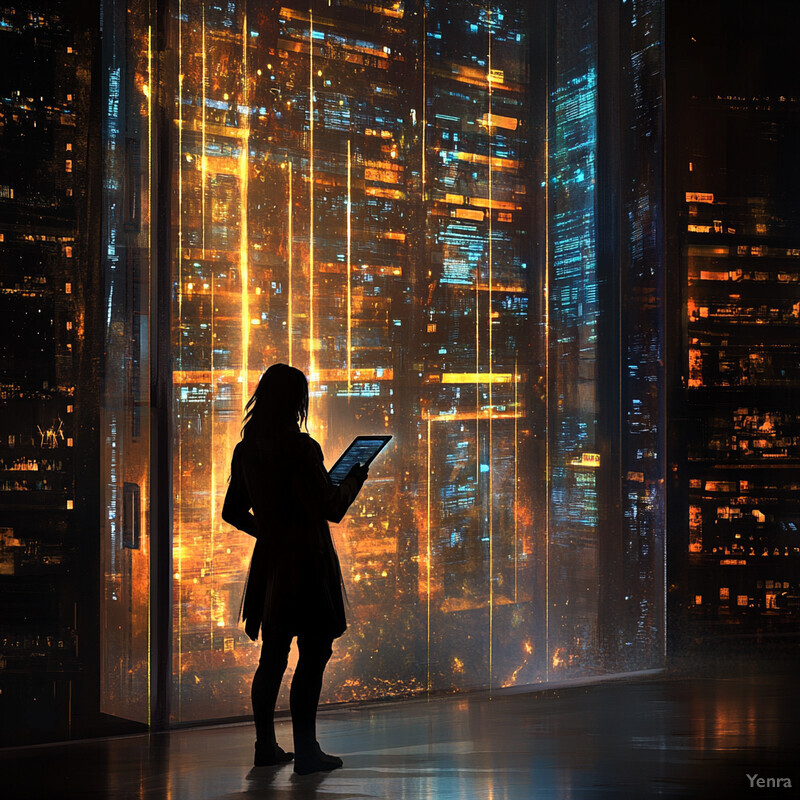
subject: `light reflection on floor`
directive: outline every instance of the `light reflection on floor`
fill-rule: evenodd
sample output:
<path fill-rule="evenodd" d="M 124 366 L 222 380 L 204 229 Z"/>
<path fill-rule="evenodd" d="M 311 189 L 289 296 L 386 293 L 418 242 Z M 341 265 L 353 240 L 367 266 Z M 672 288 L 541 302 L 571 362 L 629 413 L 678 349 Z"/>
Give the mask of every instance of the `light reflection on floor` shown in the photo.
<path fill-rule="evenodd" d="M 319 738 L 325 748 L 344 757 L 345 767 L 332 773 L 298 777 L 288 768 L 251 768 L 253 730 L 249 723 L 0 752 L 4 798 L 168 798 L 172 800 L 236 800 L 253 797 L 280 800 L 375 798 L 398 800 L 522 800 L 582 797 L 740 797 L 750 792 L 747 774 L 791 778 L 794 787 L 800 786 L 800 769 L 793 762 L 800 729 L 797 695 L 789 663 L 782 670 L 738 669 L 702 677 L 664 675 L 532 693 L 503 694 L 491 700 L 484 694 L 333 709 L 320 713 Z M 280 720 L 278 738 L 286 747 L 291 745 L 290 723 Z M 793 791 L 763 790 L 758 797 L 793 796 Z"/>

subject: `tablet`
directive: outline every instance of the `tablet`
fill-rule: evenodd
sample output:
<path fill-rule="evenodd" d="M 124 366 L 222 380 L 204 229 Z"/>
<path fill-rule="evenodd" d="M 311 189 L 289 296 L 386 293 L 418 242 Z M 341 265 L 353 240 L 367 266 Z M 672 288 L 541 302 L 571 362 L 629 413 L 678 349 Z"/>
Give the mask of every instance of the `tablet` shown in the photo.
<path fill-rule="evenodd" d="M 376 435 L 372 436 L 357 436 L 340 457 L 328 473 L 334 485 L 339 485 L 348 474 L 353 466 L 358 463 L 368 466 L 391 439 L 391 435 Z"/>

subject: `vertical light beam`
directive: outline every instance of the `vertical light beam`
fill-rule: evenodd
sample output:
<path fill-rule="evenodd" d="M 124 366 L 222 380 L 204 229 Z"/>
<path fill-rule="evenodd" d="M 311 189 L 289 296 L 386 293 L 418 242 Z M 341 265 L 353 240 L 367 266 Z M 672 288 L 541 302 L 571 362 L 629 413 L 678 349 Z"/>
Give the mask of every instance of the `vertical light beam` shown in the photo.
<path fill-rule="evenodd" d="M 514 401 L 513 405 L 514 409 L 514 485 L 513 496 L 514 534 L 514 602 L 518 603 L 518 426 L 519 412 L 518 385 L 518 364 L 517 359 L 515 356 L 514 375 Z"/>
<path fill-rule="evenodd" d="M 287 232 L 288 256 L 288 307 L 287 314 L 288 318 L 287 322 L 288 330 L 288 350 L 289 364 L 293 366 L 293 287 L 292 283 L 293 275 L 293 184 L 292 161 L 288 160 L 288 206 L 287 210 L 288 220 Z"/>
<path fill-rule="evenodd" d="M 150 234 L 152 229 L 152 199 L 153 177 L 152 161 L 153 139 L 152 106 L 153 87 L 152 66 L 152 26 L 148 26 L 147 51 L 147 76 L 148 158 L 148 191 L 147 195 L 148 209 L 148 279 L 152 278 L 152 238 Z M 148 726 L 152 725 L 151 658 L 152 650 L 151 599 L 152 591 L 147 591 L 147 634 L 148 638 L 147 655 L 147 712 Z M 177 652 L 180 666 L 180 645 Z"/>
<path fill-rule="evenodd" d="M 206 177 L 207 167 L 206 144 L 206 86 L 207 80 L 205 2 L 201 1 L 201 41 L 202 63 L 202 79 L 201 83 L 202 97 L 201 120 L 201 248 L 203 260 L 205 259 L 206 239 Z"/>
<path fill-rule="evenodd" d="M 250 317 L 249 306 L 249 251 L 248 216 L 249 166 L 249 127 L 250 121 L 247 70 L 247 17 L 245 13 L 243 25 L 242 64 L 242 105 L 245 110 L 244 115 L 239 116 L 240 126 L 240 147 L 239 172 L 240 194 L 240 246 L 239 259 L 241 290 L 241 330 L 242 370 L 242 404 L 243 408 L 249 398 L 248 374 L 249 364 Z"/>
<path fill-rule="evenodd" d="M 426 595 L 426 621 L 427 625 L 426 634 L 426 665 L 426 680 L 427 698 L 430 699 L 431 685 L 431 660 L 430 656 L 431 646 L 431 419 L 428 415 L 427 424 L 427 477 L 426 508 L 427 530 L 426 563 L 427 582 Z"/>
<path fill-rule="evenodd" d="M 314 114 L 313 59 L 313 13 L 310 9 L 309 14 L 309 174 L 309 314 L 309 377 L 312 381 L 316 381 L 316 370 L 314 348 L 314 211 Z"/>
<path fill-rule="evenodd" d="M 347 237 L 346 248 L 346 275 L 347 285 L 346 289 L 347 307 L 347 339 L 346 346 L 347 350 L 346 357 L 348 400 L 349 401 L 352 384 L 351 379 L 352 357 L 352 309 L 351 286 L 351 247 L 352 241 L 351 218 L 351 139 L 347 141 L 347 174 L 346 233 Z"/>
<path fill-rule="evenodd" d="M 488 109 L 487 122 L 488 144 L 488 289 L 487 307 L 488 327 L 488 371 L 489 449 L 488 453 L 489 481 L 489 691 L 491 696 L 493 681 L 493 606 L 494 596 L 493 505 L 494 492 L 493 481 L 493 420 L 494 416 L 493 399 L 493 382 L 492 378 L 493 366 L 492 295 L 493 269 L 493 187 L 492 154 L 492 29 L 491 7 L 487 11 L 488 43 Z"/>
<path fill-rule="evenodd" d="M 215 641 L 215 561 L 214 556 L 216 517 L 216 494 L 217 488 L 215 462 L 215 427 L 214 422 L 215 358 L 216 316 L 215 275 L 213 266 L 204 261 L 203 266 L 204 274 L 209 277 L 210 293 L 210 370 L 209 407 L 210 425 L 208 458 L 211 467 L 210 474 L 210 549 L 208 557 L 209 595 L 209 627 L 210 647 L 213 653 Z M 206 149 L 205 145 L 206 123 L 206 110 L 204 101 L 203 110 L 203 160 L 205 177 Z M 206 56 L 205 35 L 205 17 L 203 16 L 203 51 L 204 65 Z M 203 235 L 205 258 L 205 225 Z M 204 90 L 206 77 L 204 68 Z M 205 199 L 205 185 L 202 194 Z M 213 205 L 212 207 L 212 223 L 213 221 Z M 203 14 L 205 10 L 203 3 Z"/>
<path fill-rule="evenodd" d="M 423 2 L 422 15 L 422 23 L 423 27 L 422 34 L 422 111 L 421 162 L 421 196 L 423 207 L 423 215 L 425 215 L 426 166 L 426 134 L 427 80 L 426 62 L 427 54 L 426 8 L 426 4 Z"/>
<path fill-rule="evenodd" d="M 550 504 L 551 484 L 551 462 L 550 417 L 551 413 L 550 402 L 550 320 L 549 297 L 551 248 L 550 235 L 550 205 L 549 201 L 550 171 L 549 149 L 550 139 L 550 124 L 549 119 L 550 99 L 547 95 L 545 102 L 545 138 L 544 142 L 545 196 L 545 212 L 544 216 L 545 236 L 545 267 L 543 295 L 545 326 L 545 493 L 545 651 L 545 680 L 549 680 L 550 666 L 549 628 L 550 620 Z M 546 85 L 549 86 L 549 77 L 546 77 Z"/>

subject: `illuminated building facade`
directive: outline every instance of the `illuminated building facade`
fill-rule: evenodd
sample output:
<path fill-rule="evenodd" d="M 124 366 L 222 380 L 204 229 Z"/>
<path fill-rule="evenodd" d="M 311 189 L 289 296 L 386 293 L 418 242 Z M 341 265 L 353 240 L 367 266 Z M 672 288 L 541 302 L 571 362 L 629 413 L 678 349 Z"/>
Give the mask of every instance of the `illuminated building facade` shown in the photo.
<path fill-rule="evenodd" d="M 796 146 L 800 129 L 800 87 L 793 64 L 790 29 L 784 25 L 791 6 L 775 4 L 738 13 L 726 4 L 708 4 L 698 13 L 695 5 L 676 3 L 668 20 L 668 35 L 673 44 L 666 74 L 674 98 L 668 108 L 670 187 L 667 197 L 672 285 L 670 289 L 671 369 L 670 389 L 671 449 L 670 519 L 685 520 L 687 534 L 676 537 L 669 555 L 677 597 L 673 629 L 677 635 L 783 630 L 796 624 L 800 549 L 798 431 L 800 415 L 796 389 L 800 366 L 796 342 L 800 295 L 800 208 L 796 191 L 800 167 Z M 745 58 L 731 58 L 733 41 Z"/>
<path fill-rule="evenodd" d="M 656 664 L 662 651 L 662 404 L 654 387 L 661 368 L 660 149 L 648 143 L 660 116 L 660 11 L 657 4 L 635 4 L 628 17 L 568 3 L 541 4 L 353 3 L 214 7 L 182 0 L 167 6 L 148 47 L 138 44 L 136 120 L 169 197 L 148 196 L 169 212 L 169 235 L 150 234 L 148 264 L 169 264 L 169 286 L 151 300 L 151 325 L 162 307 L 171 321 L 170 425 L 171 517 L 171 720 L 182 721 L 249 714 L 249 684 L 259 651 L 236 624 L 251 540 L 221 523 L 219 512 L 244 404 L 266 365 L 282 360 L 300 366 L 312 380 L 311 429 L 331 458 L 359 431 L 392 432 L 393 446 L 373 470 L 367 490 L 335 532 L 350 600 L 349 627 L 328 670 L 328 701 L 527 682 Z M 626 145 L 639 153 L 634 165 L 621 171 L 616 122 L 601 113 L 597 47 L 604 29 L 626 60 L 624 77 L 602 91 L 630 97 Z M 626 198 L 624 247 L 599 229 L 613 191 Z M 146 596 L 133 576 L 131 596 Z M 622 482 L 602 477 L 621 470 Z M 622 345 L 627 357 L 607 355 Z M 166 41 L 167 55 L 152 55 Z"/>
<path fill-rule="evenodd" d="M 419 595 L 429 630 L 428 681 L 436 686 L 504 685 L 539 675 L 531 663 L 543 655 L 534 651 L 536 619 L 532 602 L 533 486 L 528 470 L 520 471 L 531 430 L 531 406 L 526 397 L 528 379 L 535 374 L 528 338 L 532 171 L 528 143 L 530 75 L 527 60 L 530 20 L 525 6 L 442 3 L 426 6 L 423 32 L 425 157 L 422 200 L 425 219 L 424 260 L 418 282 L 422 305 L 418 354 L 422 381 L 418 463 L 424 467 L 426 506 L 421 517 Z M 511 633 L 514 623 L 527 632 L 521 637 Z"/>
<path fill-rule="evenodd" d="M 800 375 L 797 327 L 800 316 L 800 221 L 795 182 L 800 164 L 794 147 L 800 132 L 800 106 L 796 94 L 760 94 L 776 76 L 763 69 L 751 76 L 750 91 L 729 95 L 700 93 L 687 103 L 692 123 L 681 130 L 673 197 L 677 212 L 681 287 L 680 313 L 682 394 L 679 415 L 686 420 L 685 439 L 676 445 L 686 449 L 680 496 L 688 525 L 686 581 L 691 633 L 719 627 L 778 629 L 796 624 L 800 546 L 800 507 L 796 490 L 800 484 L 800 408 L 795 391 Z M 735 74 L 724 82 L 736 86 Z"/>
<path fill-rule="evenodd" d="M 21 3 L 0 10 L 0 371 L 0 696 L 3 745 L 65 737 L 96 709 L 98 666 L 97 599 L 84 576 L 97 573 L 96 462 L 97 349 L 91 335 L 96 324 L 97 264 L 86 234 L 88 220 L 86 202 L 90 168 L 89 145 L 91 34 L 86 32 L 84 12 L 56 3 Z"/>
<path fill-rule="evenodd" d="M 663 649 L 664 406 L 659 388 L 664 378 L 664 302 L 661 143 L 655 133 L 661 125 L 662 5 L 656 2 L 576 5 L 566 2 L 553 4 L 549 30 L 551 41 L 547 152 L 549 174 L 545 188 L 548 211 L 545 329 L 548 437 L 546 446 L 548 639 L 551 665 L 569 664 L 577 673 L 615 666 L 631 669 L 646 652 L 655 658 Z"/>
<path fill-rule="evenodd" d="M 619 348 L 615 370 L 605 373 L 606 386 L 618 384 L 619 399 L 610 401 L 609 428 L 613 433 L 609 450 L 620 463 L 607 486 L 606 516 L 622 533 L 603 558 L 602 570 L 613 577 L 603 584 L 611 590 L 601 597 L 608 623 L 603 626 L 603 648 L 609 661 L 621 668 L 632 668 L 644 658 L 657 659 L 665 644 L 665 543 L 666 404 L 666 294 L 664 220 L 663 131 L 664 9 L 659 2 L 634 2 L 621 4 L 618 17 L 610 20 L 618 32 L 619 80 L 615 82 L 622 122 L 618 142 L 612 133 L 606 146 L 606 175 L 621 199 L 619 248 L 602 244 L 614 254 L 611 283 L 617 301 L 618 329 L 611 318 L 605 330 L 612 342 L 619 335 Z M 606 200 L 606 209 L 597 227 L 613 244 L 615 225 L 606 226 L 605 219 L 613 218 L 614 203 Z M 603 123 L 613 130 L 613 118 L 610 113 Z"/>
<path fill-rule="evenodd" d="M 389 432 L 394 438 L 347 517 L 334 531 L 350 603 L 348 625 L 326 674 L 325 700 L 338 701 L 561 680 L 657 666 L 663 657 L 663 266 L 661 232 L 661 5 L 641 0 L 614 7 L 570 0 L 480 2 L 360 0 L 284 4 L 179 0 L 153 4 L 104 0 L 99 16 L 98 143 L 102 172 L 97 341 L 102 343 L 102 387 L 96 387 L 100 482 L 100 709 L 107 714 L 154 725 L 246 716 L 260 644 L 249 641 L 237 621 L 253 541 L 219 517 L 244 406 L 265 367 L 279 360 L 301 367 L 311 380 L 310 430 L 332 461 L 355 434 Z"/>

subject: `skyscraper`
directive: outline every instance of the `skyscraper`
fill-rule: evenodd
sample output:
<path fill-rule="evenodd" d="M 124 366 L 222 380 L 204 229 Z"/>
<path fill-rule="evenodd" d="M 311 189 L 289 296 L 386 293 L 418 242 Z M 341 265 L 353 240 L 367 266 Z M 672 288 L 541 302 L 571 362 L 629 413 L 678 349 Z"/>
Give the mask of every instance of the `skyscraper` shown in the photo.
<path fill-rule="evenodd" d="M 661 144 L 662 94 L 661 81 L 663 42 L 661 3 L 641 1 L 621 4 L 556 2 L 549 7 L 548 22 L 550 104 L 547 119 L 547 180 L 545 188 L 548 213 L 545 320 L 547 416 L 548 637 L 550 662 L 590 673 L 601 662 L 631 667 L 644 651 L 655 655 L 663 650 L 663 619 L 664 410 L 659 389 L 664 375 L 664 287 Z"/>
<path fill-rule="evenodd" d="M 797 575 L 800 553 L 797 489 L 800 484 L 798 456 L 800 413 L 795 391 L 800 367 L 796 342 L 799 313 L 800 211 L 797 189 L 800 165 L 796 150 L 800 124 L 797 75 L 787 56 L 791 49 L 785 24 L 790 6 L 772 2 L 763 8 L 742 5 L 739 13 L 715 3 L 700 14 L 682 15 L 678 7 L 671 25 L 673 45 L 670 76 L 673 88 L 670 201 L 675 275 L 672 323 L 681 363 L 673 378 L 675 428 L 679 483 L 675 486 L 674 516 L 688 525 L 688 540 L 682 540 L 683 553 L 674 552 L 674 563 L 686 565 L 682 577 L 692 621 L 689 630 L 771 628 L 796 621 Z"/>
<path fill-rule="evenodd" d="M 96 342 L 93 338 L 98 295 L 96 260 L 88 234 L 90 175 L 100 176 L 90 154 L 91 66 L 95 38 L 84 13 L 62 2 L 29 2 L 0 10 L 0 310 L 0 694 L 3 707 L 3 743 L 66 737 L 80 718 L 96 713 L 97 653 L 97 606 L 92 577 L 97 576 L 97 493 L 96 398 L 99 382 Z"/>

